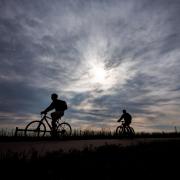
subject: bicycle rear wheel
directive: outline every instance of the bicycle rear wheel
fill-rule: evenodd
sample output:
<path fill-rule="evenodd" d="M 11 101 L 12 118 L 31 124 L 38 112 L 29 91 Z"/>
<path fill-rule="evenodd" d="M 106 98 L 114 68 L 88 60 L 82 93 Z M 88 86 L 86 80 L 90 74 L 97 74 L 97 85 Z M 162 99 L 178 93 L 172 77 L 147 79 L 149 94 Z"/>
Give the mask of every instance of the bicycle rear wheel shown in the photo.
<path fill-rule="evenodd" d="M 60 123 L 57 128 L 57 135 L 60 136 L 70 136 L 72 132 L 72 128 L 71 128 L 70 124 L 63 122 L 64 123 Z"/>
<path fill-rule="evenodd" d="M 123 135 L 124 133 L 124 127 L 122 126 L 118 126 L 116 129 L 116 135 L 119 136 Z"/>
<path fill-rule="evenodd" d="M 46 132 L 46 128 L 43 122 L 39 121 L 33 121 L 31 122 L 26 126 L 25 131 L 25 136 L 34 137 L 42 137 L 44 136 Z"/>

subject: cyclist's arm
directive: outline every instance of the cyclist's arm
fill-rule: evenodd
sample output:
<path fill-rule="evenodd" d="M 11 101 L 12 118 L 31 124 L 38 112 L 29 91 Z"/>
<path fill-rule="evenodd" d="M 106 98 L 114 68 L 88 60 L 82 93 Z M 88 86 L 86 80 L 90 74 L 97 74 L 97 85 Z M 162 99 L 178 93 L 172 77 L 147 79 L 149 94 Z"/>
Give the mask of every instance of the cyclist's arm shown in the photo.
<path fill-rule="evenodd" d="M 54 109 L 54 104 L 52 103 L 51 102 L 50 106 L 49 106 L 43 111 L 45 114 L 50 111 Z"/>
<path fill-rule="evenodd" d="M 119 122 L 124 118 L 124 114 L 118 119 L 118 123 Z"/>

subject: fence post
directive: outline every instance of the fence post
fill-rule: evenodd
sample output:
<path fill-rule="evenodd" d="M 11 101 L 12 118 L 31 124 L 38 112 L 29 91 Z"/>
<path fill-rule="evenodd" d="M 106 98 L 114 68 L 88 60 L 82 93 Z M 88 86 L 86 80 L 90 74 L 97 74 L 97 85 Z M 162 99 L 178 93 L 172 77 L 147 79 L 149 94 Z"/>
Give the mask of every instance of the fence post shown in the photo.
<path fill-rule="evenodd" d="M 175 127 L 175 133 L 177 133 L 177 129 L 175 125 L 174 129 Z"/>
<path fill-rule="evenodd" d="M 17 126 L 15 132 L 15 138 L 17 136 L 18 128 Z"/>

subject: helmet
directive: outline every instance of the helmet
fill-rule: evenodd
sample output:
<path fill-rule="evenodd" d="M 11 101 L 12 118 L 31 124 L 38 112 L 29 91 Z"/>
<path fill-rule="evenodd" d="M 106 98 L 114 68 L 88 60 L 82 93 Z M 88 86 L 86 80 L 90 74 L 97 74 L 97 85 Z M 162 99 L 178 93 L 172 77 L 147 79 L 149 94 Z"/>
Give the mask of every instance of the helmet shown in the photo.
<path fill-rule="evenodd" d="M 58 95 L 56 93 L 52 93 L 54 94 L 51 94 L 51 99 L 53 100 L 58 98 Z"/>

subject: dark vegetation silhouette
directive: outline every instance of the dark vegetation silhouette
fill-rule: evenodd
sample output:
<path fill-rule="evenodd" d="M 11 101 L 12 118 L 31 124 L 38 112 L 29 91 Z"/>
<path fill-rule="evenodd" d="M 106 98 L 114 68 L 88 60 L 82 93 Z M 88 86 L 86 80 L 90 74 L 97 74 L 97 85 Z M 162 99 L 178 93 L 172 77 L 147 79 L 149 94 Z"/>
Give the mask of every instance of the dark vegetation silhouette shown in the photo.
<path fill-rule="evenodd" d="M 125 147 L 123 147 L 116 145 L 106 145 L 99 147 L 95 147 L 89 146 L 80 151 L 73 149 L 68 152 L 64 152 L 60 150 L 48 153 L 43 156 L 39 156 L 37 152 L 32 150 L 28 155 L 24 153 L 16 153 L 8 152 L 5 154 L 0 156 L 0 161 L 1 177 L 6 177 L 6 179 L 10 179 L 14 178 L 21 179 L 69 179 L 116 179 L 114 178 L 123 179 L 121 178 L 130 179 L 140 178 L 147 179 L 152 179 L 160 177 L 160 179 L 167 178 L 172 179 L 179 176 L 179 168 L 178 164 L 180 161 L 179 151 L 180 152 L 180 140 L 165 140 L 167 141 L 162 141 L 147 143 L 142 143 Z"/>

